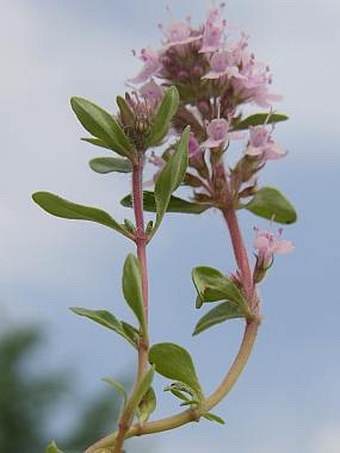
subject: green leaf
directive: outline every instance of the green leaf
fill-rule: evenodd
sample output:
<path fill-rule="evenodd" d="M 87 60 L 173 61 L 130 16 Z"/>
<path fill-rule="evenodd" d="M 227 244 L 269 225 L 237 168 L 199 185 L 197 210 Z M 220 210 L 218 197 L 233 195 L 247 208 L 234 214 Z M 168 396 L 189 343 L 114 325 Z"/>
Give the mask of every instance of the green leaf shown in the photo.
<path fill-rule="evenodd" d="M 85 317 L 115 332 L 125 339 L 135 347 L 136 347 L 136 343 L 131 336 L 127 334 L 123 322 L 119 321 L 115 316 L 108 311 L 104 310 L 93 310 L 87 309 L 80 307 L 70 307 L 70 310 L 77 315 Z"/>
<path fill-rule="evenodd" d="M 212 206 L 210 204 L 202 203 L 196 203 L 187 201 L 180 198 L 172 195 L 169 201 L 166 212 L 178 213 L 195 214 L 201 214 Z M 143 206 L 145 211 L 150 212 L 156 212 L 156 206 L 155 193 L 148 191 L 143 191 Z M 133 207 L 131 193 L 123 198 L 120 202 L 123 206 L 128 207 Z"/>
<path fill-rule="evenodd" d="M 269 114 L 271 113 L 257 113 L 239 121 L 235 121 L 232 125 L 232 131 L 248 129 L 250 126 L 256 126 L 260 125 L 276 123 L 288 120 L 289 119 L 287 115 L 275 113 Z"/>
<path fill-rule="evenodd" d="M 186 402 L 190 401 L 197 396 L 193 390 L 192 389 L 192 388 L 182 382 L 177 381 L 172 383 L 169 386 L 165 387 L 164 391 L 169 391 L 174 395 L 180 399 Z"/>
<path fill-rule="evenodd" d="M 132 171 L 132 167 L 131 163 L 128 159 L 109 157 L 98 157 L 100 158 L 95 158 L 89 161 L 89 165 L 91 169 L 97 173 L 103 174 L 112 173 L 110 172 L 128 173 Z"/>
<path fill-rule="evenodd" d="M 154 374 L 154 367 L 152 366 L 148 371 L 144 377 L 140 384 L 131 397 L 131 401 L 134 407 L 137 409 L 144 397 L 150 388 L 153 380 Z"/>
<path fill-rule="evenodd" d="M 95 137 L 87 137 L 85 138 L 81 138 L 81 140 L 98 147 L 104 148 L 110 150 L 112 149 L 101 140 Z"/>
<path fill-rule="evenodd" d="M 160 173 L 155 186 L 155 197 L 157 212 L 156 223 L 152 234 L 154 234 L 158 228 L 168 207 L 172 193 L 176 190 L 183 180 L 188 164 L 188 143 L 190 131 L 189 125 L 184 131 L 177 149 L 165 165 Z"/>
<path fill-rule="evenodd" d="M 289 224 L 294 223 L 297 219 L 297 215 L 295 210 L 291 203 L 276 189 L 272 187 L 264 187 L 259 190 L 251 200 L 251 201 L 243 206 L 244 208 L 258 216 L 283 224 Z"/>
<path fill-rule="evenodd" d="M 154 364 L 157 372 L 167 378 L 182 382 L 192 388 L 201 400 L 203 397 L 202 390 L 199 383 L 191 356 L 184 348 L 172 343 L 159 343 L 151 347 L 149 353 L 149 359 L 150 363 Z"/>
<path fill-rule="evenodd" d="M 123 271 L 122 285 L 123 289 L 123 293 L 126 300 L 129 306 L 132 310 L 137 318 L 142 328 L 143 332 L 146 332 L 146 328 L 145 324 L 143 302 L 142 279 L 140 265 L 139 261 L 133 254 L 129 254 L 126 259 L 124 264 Z"/>
<path fill-rule="evenodd" d="M 71 97 L 71 106 L 78 119 L 85 129 L 95 137 L 99 139 L 106 144 L 109 148 L 118 153 L 131 159 L 135 156 L 135 150 L 116 119 L 109 113 L 92 102 L 80 97 Z"/>
<path fill-rule="evenodd" d="M 58 217 L 75 220 L 82 220 L 91 221 L 108 227 L 120 233 L 129 238 L 132 238 L 130 233 L 122 226 L 115 221 L 109 214 L 102 210 L 97 208 L 76 204 L 51 193 L 40 191 L 42 192 L 37 192 L 32 195 L 34 202 L 38 204 L 42 209 L 51 214 Z"/>
<path fill-rule="evenodd" d="M 145 423 L 149 418 L 156 408 L 157 401 L 156 399 L 156 395 L 153 388 L 149 386 L 149 388 L 143 397 L 138 406 L 138 410 L 137 413 L 140 423 Z"/>
<path fill-rule="evenodd" d="M 45 453 L 63 453 L 57 446 L 55 442 L 56 441 L 52 441 L 47 447 L 45 451 Z"/>
<path fill-rule="evenodd" d="M 205 412 L 207 413 L 202 414 L 202 417 L 210 421 L 213 421 L 223 425 L 225 424 L 225 421 L 220 417 L 215 414 L 209 412 Z"/>
<path fill-rule="evenodd" d="M 172 85 L 165 93 L 158 109 L 155 116 L 153 123 L 151 127 L 150 133 L 146 143 L 148 147 L 156 146 L 164 139 L 168 131 L 172 117 L 174 116 L 178 108 L 179 104 L 179 95 L 177 89 Z"/>
<path fill-rule="evenodd" d="M 192 279 L 198 294 L 200 300 L 197 301 L 199 305 L 197 308 L 201 307 L 204 302 L 213 302 L 226 299 L 234 302 L 242 306 L 248 307 L 247 306 L 244 296 L 232 279 L 226 276 L 221 272 L 214 268 L 206 266 L 198 266 L 193 269 L 192 274 Z"/>
<path fill-rule="evenodd" d="M 137 343 L 139 339 L 139 330 L 135 327 L 128 323 L 124 321 L 121 321 L 122 327 L 124 331 L 125 334 L 130 338 L 133 343 L 137 345 Z"/>
<path fill-rule="evenodd" d="M 203 316 L 198 322 L 193 333 L 193 336 L 197 335 L 207 329 L 215 325 L 223 322 L 230 319 L 249 317 L 249 312 L 244 307 L 234 302 L 227 301 L 222 303 L 215 307 Z"/>
<path fill-rule="evenodd" d="M 125 408 L 128 400 L 128 396 L 126 391 L 122 384 L 121 384 L 117 381 L 109 377 L 103 377 L 102 380 L 117 390 L 120 394 L 122 398 L 122 404 L 123 408 Z"/>
<path fill-rule="evenodd" d="M 116 96 L 116 101 L 120 111 L 120 115 L 122 119 L 123 124 L 126 125 L 130 125 L 134 124 L 135 118 L 136 116 L 134 112 L 133 112 L 128 104 L 124 98 L 120 96 Z"/>

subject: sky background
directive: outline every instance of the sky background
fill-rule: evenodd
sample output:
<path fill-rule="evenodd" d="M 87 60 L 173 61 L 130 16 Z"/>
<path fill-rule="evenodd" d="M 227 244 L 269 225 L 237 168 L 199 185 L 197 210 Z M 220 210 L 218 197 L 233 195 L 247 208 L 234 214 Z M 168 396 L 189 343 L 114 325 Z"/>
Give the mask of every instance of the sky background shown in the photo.
<path fill-rule="evenodd" d="M 102 153 L 79 141 L 84 134 L 69 108 L 69 97 L 79 94 L 113 111 L 115 95 L 124 93 L 126 79 L 136 74 L 141 66 L 130 50 L 148 46 L 157 46 L 160 38 L 157 22 L 170 23 L 164 1 L 75 0 L 71 1 L 2 0 L 0 4 L 0 48 L 3 63 L 0 75 L 0 129 L 3 172 L 0 180 L 2 220 L 0 224 L 0 329 L 32 322 L 46 326 L 50 340 L 34 364 L 37 370 L 76 367 L 80 398 L 104 385 L 99 379 L 104 376 L 116 376 L 133 369 L 134 355 L 120 339 L 69 312 L 69 306 L 111 309 L 118 317 L 130 317 L 121 297 L 120 283 L 122 263 L 132 246 L 110 230 L 89 224 L 63 221 L 46 215 L 30 201 L 31 192 L 47 189 L 79 203 L 103 207 L 120 220 L 132 214 L 118 205 L 120 198 L 129 191 L 129 180 L 123 175 L 99 176 L 90 171 L 86 161 Z M 224 427 L 207 422 L 191 425 L 164 435 L 130 441 L 127 445 L 129 453 L 136 453 L 145 445 L 145 451 L 163 453 L 223 452 L 250 453 L 335 453 L 340 451 L 339 274 L 339 200 L 338 191 L 340 166 L 339 133 L 339 86 L 340 3 L 336 0 L 229 1 L 226 10 L 228 20 L 251 35 L 251 47 L 259 58 L 268 62 L 274 74 L 274 91 L 285 95 L 277 109 L 290 115 L 290 121 L 277 127 L 275 136 L 290 152 L 284 160 L 267 164 L 262 176 L 263 183 L 278 186 L 295 205 L 299 214 L 299 223 L 285 229 L 285 236 L 297 246 L 293 254 L 278 259 L 262 287 L 264 320 L 254 353 L 244 374 L 231 394 L 215 411 L 228 421 Z M 168 216 L 149 250 L 151 292 L 151 335 L 154 342 L 173 341 L 189 349 L 195 359 L 200 379 L 208 393 L 221 378 L 236 352 L 242 332 L 242 322 L 231 321 L 192 339 L 190 334 L 199 316 L 194 309 L 194 292 L 190 279 L 191 268 L 202 263 L 232 272 L 234 268 L 227 235 L 219 213 L 209 212 L 200 217 Z M 211 1 L 172 0 L 173 18 L 180 19 L 191 13 L 195 24 L 203 21 Z M 252 245 L 252 226 L 269 227 L 266 222 L 242 213 L 241 218 L 248 246 Z M 77 404 L 76 399 L 55 418 L 55 438 L 72 420 L 72 405 Z M 159 415 L 175 412 L 177 403 L 166 394 Z M 166 382 L 161 380 L 157 386 L 160 391 Z"/>

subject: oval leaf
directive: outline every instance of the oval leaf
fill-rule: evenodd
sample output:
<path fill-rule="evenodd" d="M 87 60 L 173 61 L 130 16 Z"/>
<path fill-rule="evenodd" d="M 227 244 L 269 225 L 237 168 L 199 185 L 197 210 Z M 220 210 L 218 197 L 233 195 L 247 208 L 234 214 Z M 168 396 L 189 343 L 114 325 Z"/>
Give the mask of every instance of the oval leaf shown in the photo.
<path fill-rule="evenodd" d="M 196 373 L 194 365 L 191 356 L 184 348 L 172 343 L 160 343 L 151 347 L 149 353 L 149 359 L 150 363 L 154 364 L 157 372 L 162 375 L 170 379 L 182 382 L 192 388 L 201 400 L 203 395 Z"/>
<path fill-rule="evenodd" d="M 222 303 L 215 307 L 203 316 L 198 322 L 193 333 L 193 336 L 197 335 L 207 329 L 215 325 L 223 322 L 230 319 L 240 318 L 244 318 L 249 316 L 248 310 L 244 310 L 239 304 L 232 302 L 228 301 Z"/>
<path fill-rule="evenodd" d="M 145 375 L 139 386 L 137 387 L 131 396 L 130 401 L 130 402 L 133 407 L 133 408 L 137 409 L 146 394 L 150 388 L 153 380 L 154 374 L 154 367 L 152 366 Z"/>
<path fill-rule="evenodd" d="M 114 331 L 124 338 L 131 344 L 136 348 L 136 341 L 133 341 L 132 337 L 126 333 L 123 323 L 117 319 L 114 315 L 109 312 L 105 310 L 91 310 L 80 307 L 70 307 L 70 310 L 77 315 L 85 317 Z"/>
<path fill-rule="evenodd" d="M 89 161 L 89 165 L 91 169 L 97 173 L 101 174 L 105 174 L 113 172 L 128 173 L 132 171 L 132 167 L 131 163 L 128 159 L 108 157 L 101 157 L 99 158 L 95 158 Z"/>
<path fill-rule="evenodd" d="M 124 264 L 123 271 L 122 285 L 123 289 L 123 293 L 126 300 L 129 306 L 132 310 L 137 318 L 140 324 L 143 331 L 146 332 L 144 314 L 143 302 L 142 279 L 140 265 L 138 260 L 133 254 L 129 254 L 126 259 Z"/>
<path fill-rule="evenodd" d="M 289 119 L 287 115 L 275 113 L 257 113 L 239 121 L 235 121 L 232 125 L 232 131 L 239 130 L 243 130 L 247 129 L 251 126 L 256 126 L 281 122 Z"/>
<path fill-rule="evenodd" d="M 132 238 L 131 234 L 122 226 L 115 221 L 109 214 L 102 210 L 97 208 L 76 204 L 51 193 L 41 191 L 43 192 L 37 192 L 32 195 L 34 202 L 47 212 L 57 217 L 75 220 L 82 220 L 91 221 L 108 227 L 115 230 L 129 238 Z"/>
<path fill-rule="evenodd" d="M 128 138 L 115 118 L 109 113 L 92 102 L 80 97 L 71 97 L 71 106 L 78 119 L 85 129 L 95 137 L 101 140 L 111 149 L 121 155 L 131 158 L 133 158 L 135 151 Z"/>
<path fill-rule="evenodd" d="M 149 137 L 147 141 L 147 147 L 151 147 L 160 144 L 165 137 L 168 131 L 172 117 L 174 116 L 178 108 L 179 104 L 179 95 L 177 89 L 172 85 L 165 93 L 155 116 L 153 124 L 152 124 Z"/>
<path fill-rule="evenodd" d="M 206 302 L 213 302 L 225 299 L 232 301 L 243 307 L 247 307 L 245 299 L 242 293 L 232 279 L 226 276 L 221 272 L 214 268 L 206 266 L 198 266 L 193 269 L 192 274 L 192 279 L 198 294 L 200 300 L 199 307 Z"/>
<path fill-rule="evenodd" d="M 250 202 L 244 205 L 245 208 L 256 215 L 273 221 L 278 223 L 287 224 L 294 223 L 297 219 L 297 215 L 295 210 L 291 203 L 276 189 L 272 187 L 264 187 L 257 192 Z"/>
<path fill-rule="evenodd" d="M 143 397 L 138 406 L 138 410 L 137 413 L 140 423 L 145 423 L 149 418 L 156 408 L 157 401 L 155 392 L 153 388 L 149 386 L 149 388 Z"/>
<path fill-rule="evenodd" d="M 198 214 L 202 213 L 211 207 L 211 205 L 202 203 L 196 203 L 187 201 L 180 198 L 172 195 L 170 198 L 166 211 L 167 212 L 175 213 Z M 145 211 L 150 212 L 156 212 L 156 206 L 155 193 L 148 191 L 143 191 L 143 206 Z M 120 203 L 126 207 L 132 207 L 132 198 L 131 193 L 122 199 Z"/>
<path fill-rule="evenodd" d="M 156 223 L 152 234 L 157 230 L 161 222 L 168 207 L 172 193 L 176 190 L 183 180 L 188 164 L 188 143 L 190 131 L 190 127 L 188 126 L 183 133 L 182 137 L 176 151 L 167 162 L 160 173 L 155 186 L 155 197 L 157 213 Z"/>

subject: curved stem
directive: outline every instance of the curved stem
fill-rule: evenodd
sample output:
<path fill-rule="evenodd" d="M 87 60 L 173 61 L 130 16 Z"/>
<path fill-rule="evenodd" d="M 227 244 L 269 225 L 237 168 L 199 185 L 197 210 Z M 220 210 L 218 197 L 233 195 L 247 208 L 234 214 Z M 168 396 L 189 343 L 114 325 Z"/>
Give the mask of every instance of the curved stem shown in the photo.
<path fill-rule="evenodd" d="M 125 438 L 130 438 L 132 437 L 157 433 L 174 429 L 199 419 L 202 413 L 210 410 L 220 402 L 230 391 L 244 369 L 253 348 L 256 339 L 259 323 L 258 319 L 255 318 L 248 322 L 246 327 L 241 345 L 233 363 L 226 376 L 220 385 L 206 400 L 203 408 L 200 412 L 189 409 L 178 414 L 155 421 L 146 423 L 142 425 L 138 424 L 133 425 L 127 432 Z M 99 441 L 84 453 L 93 453 L 102 448 L 107 448 L 115 444 L 117 437 L 117 433 L 113 433 Z"/>
<path fill-rule="evenodd" d="M 142 424 L 136 424 L 124 430 L 124 436 L 123 440 L 131 437 L 156 433 L 173 429 L 198 420 L 206 412 L 210 410 L 226 397 L 233 387 L 244 369 L 254 346 L 260 322 L 260 317 L 254 311 L 254 316 L 246 321 L 246 326 L 241 344 L 238 352 L 234 360 L 225 377 L 213 393 L 207 398 L 199 409 L 189 409 L 178 414 L 155 421 Z M 236 260 L 240 273 L 241 280 L 245 290 L 247 301 L 251 309 L 255 309 L 258 305 L 257 295 L 254 289 L 253 280 L 248 257 L 239 226 L 235 210 L 230 201 L 226 206 L 221 209 L 229 231 Z M 118 432 L 112 434 L 100 440 L 84 453 L 94 453 L 102 449 L 114 446 L 113 453 L 120 453 L 121 450 L 117 449 L 117 443 L 121 444 L 121 433 L 119 429 Z M 228 196 L 229 188 L 226 180 L 226 192 Z"/>

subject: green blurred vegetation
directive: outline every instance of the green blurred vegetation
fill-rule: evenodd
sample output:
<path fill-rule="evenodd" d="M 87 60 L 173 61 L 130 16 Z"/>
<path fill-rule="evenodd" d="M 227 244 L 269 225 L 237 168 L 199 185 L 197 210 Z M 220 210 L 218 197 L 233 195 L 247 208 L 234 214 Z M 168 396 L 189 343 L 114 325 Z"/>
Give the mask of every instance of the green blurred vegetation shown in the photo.
<path fill-rule="evenodd" d="M 20 328 L 12 328 L 0 336 L 0 452 L 7 453 L 35 453 L 44 452 L 47 445 L 54 436 L 50 431 L 55 418 L 62 417 L 60 408 L 68 397 L 74 393 L 75 385 L 74 379 L 69 379 L 70 370 L 55 371 L 40 369 L 32 365 L 39 349 L 43 348 L 46 342 L 45 336 L 41 330 L 33 325 Z M 79 453 L 96 439 L 112 431 L 116 425 L 120 404 L 120 400 L 113 389 L 108 389 L 77 404 L 77 423 L 61 438 L 56 439 L 58 446 L 69 453 Z"/>

